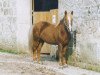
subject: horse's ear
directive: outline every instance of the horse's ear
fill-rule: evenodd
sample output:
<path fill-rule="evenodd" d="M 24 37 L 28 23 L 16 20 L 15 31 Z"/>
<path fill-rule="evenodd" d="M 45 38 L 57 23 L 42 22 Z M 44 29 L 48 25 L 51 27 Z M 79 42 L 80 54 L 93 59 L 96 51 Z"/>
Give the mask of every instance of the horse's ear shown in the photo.
<path fill-rule="evenodd" d="M 65 11 L 65 15 L 67 15 L 67 11 Z"/>
<path fill-rule="evenodd" d="M 71 15 L 73 15 L 73 11 L 71 11 Z"/>

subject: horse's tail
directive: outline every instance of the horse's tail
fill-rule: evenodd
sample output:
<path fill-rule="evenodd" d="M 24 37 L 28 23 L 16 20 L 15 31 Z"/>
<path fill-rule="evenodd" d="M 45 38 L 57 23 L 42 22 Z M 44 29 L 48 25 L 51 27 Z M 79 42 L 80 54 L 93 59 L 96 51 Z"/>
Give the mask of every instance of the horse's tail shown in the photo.
<path fill-rule="evenodd" d="M 30 37 L 28 37 L 29 41 L 28 40 L 29 52 L 32 53 L 33 53 L 33 24 L 31 27 L 30 25 L 29 34 L 28 36 Z"/>

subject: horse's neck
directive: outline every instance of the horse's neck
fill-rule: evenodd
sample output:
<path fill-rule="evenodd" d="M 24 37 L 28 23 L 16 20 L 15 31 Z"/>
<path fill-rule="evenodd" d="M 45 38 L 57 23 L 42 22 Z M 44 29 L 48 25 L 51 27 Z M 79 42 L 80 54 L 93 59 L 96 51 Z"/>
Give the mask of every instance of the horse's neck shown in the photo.
<path fill-rule="evenodd" d="M 66 32 L 66 33 L 70 34 L 69 30 L 67 29 L 64 22 L 64 17 L 61 21 L 60 19 L 60 23 L 58 24 L 58 28 L 61 28 L 63 26 Z"/>
<path fill-rule="evenodd" d="M 63 23 L 64 25 L 64 18 L 61 20 L 60 21 L 56 26 L 56 28 L 59 28 Z"/>

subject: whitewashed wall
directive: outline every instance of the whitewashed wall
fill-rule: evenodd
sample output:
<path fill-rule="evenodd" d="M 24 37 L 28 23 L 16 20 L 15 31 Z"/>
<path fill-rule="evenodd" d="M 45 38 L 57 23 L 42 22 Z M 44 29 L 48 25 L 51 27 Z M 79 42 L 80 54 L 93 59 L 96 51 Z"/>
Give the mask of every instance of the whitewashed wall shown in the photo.
<path fill-rule="evenodd" d="M 94 63 L 92 62 L 97 63 L 99 63 L 100 61 L 100 1 L 98 0 L 59 0 L 59 12 L 60 20 L 64 14 L 63 14 L 66 9 L 68 12 L 73 10 L 74 12 L 74 21 L 73 26 L 77 28 L 76 29 L 78 33 L 76 35 L 76 50 L 75 48 L 77 55 L 78 53 L 77 58 L 78 56 L 80 61 Z"/>
<path fill-rule="evenodd" d="M 31 12 L 31 0 L 0 0 L 0 48 L 10 50 L 15 50 L 27 52 L 28 50 L 28 35 L 29 27 L 32 25 L 31 22 L 32 19 L 30 18 L 32 17 Z"/>
<path fill-rule="evenodd" d="M 17 20 L 16 13 L 16 0 L 0 0 L 0 48 L 4 49 L 8 49 L 8 50 L 12 49 L 16 49 L 17 48 L 16 44 L 17 44 L 16 38 L 16 34 L 17 30 L 16 32 L 17 28 L 16 21 Z"/>
<path fill-rule="evenodd" d="M 17 47 L 19 51 L 20 51 L 20 50 L 25 52 L 28 51 L 28 37 L 29 29 L 32 24 L 30 23 L 32 23 L 31 20 L 32 22 L 31 16 L 32 18 L 31 7 L 31 0 L 17 0 L 16 8 L 17 6 L 16 10 L 17 8 Z"/>

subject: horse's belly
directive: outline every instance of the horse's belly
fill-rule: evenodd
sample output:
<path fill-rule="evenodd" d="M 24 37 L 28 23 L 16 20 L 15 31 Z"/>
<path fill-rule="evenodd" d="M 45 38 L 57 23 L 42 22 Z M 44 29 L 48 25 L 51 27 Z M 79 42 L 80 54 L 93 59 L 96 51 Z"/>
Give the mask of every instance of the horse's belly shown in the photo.
<path fill-rule="evenodd" d="M 41 39 L 45 42 L 49 44 L 57 44 L 57 43 L 54 33 L 52 32 L 48 33 L 50 32 L 43 32 L 40 37 L 41 37 Z"/>
<path fill-rule="evenodd" d="M 56 42 L 54 38 L 49 36 L 45 36 L 41 38 L 43 39 L 42 40 L 47 43 L 50 44 L 56 44 Z"/>

